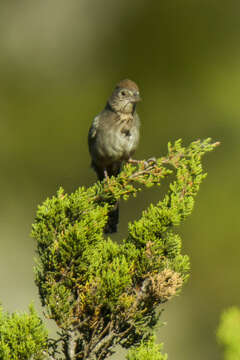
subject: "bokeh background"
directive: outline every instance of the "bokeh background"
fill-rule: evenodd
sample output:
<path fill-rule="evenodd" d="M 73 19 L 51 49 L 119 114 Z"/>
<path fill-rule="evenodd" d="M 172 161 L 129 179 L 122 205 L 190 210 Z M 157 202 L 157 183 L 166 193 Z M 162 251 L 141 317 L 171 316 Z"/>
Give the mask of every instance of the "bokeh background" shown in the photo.
<path fill-rule="evenodd" d="M 239 273 L 240 244 L 239 233 L 239 188 L 240 172 L 239 168 L 240 108 L 240 3 L 232 0 L 184 0 L 158 1 L 136 0 L 106 1 L 88 0 L 14 1 L 0 1 L 0 184 L 1 190 L 0 215 L 0 298 L 5 310 L 26 310 L 29 303 L 33 300 L 41 312 L 33 274 L 34 241 L 29 236 L 37 205 L 54 194 L 60 185 L 69 193 L 81 185 L 91 185 L 95 180 L 95 175 L 90 168 L 86 137 L 91 120 L 103 107 L 116 82 L 127 77 L 137 81 L 141 90 L 143 100 L 138 109 L 142 122 L 142 135 L 136 158 L 146 158 L 163 155 L 166 151 L 167 142 L 182 138 L 185 144 L 196 139 L 210 137 L 221 142 L 221 146 L 203 160 L 208 174 L 197 197 L 194 213 L 180 229 L 183 239 L 183 251 L 191 257 L 191 276 L 181 295 L 166 305 L 163 319 L 168 324 L 161 328 L 158 335 L 159 341 L 163 341 L 170 359 L 184 360 L 189 359 L 219 359 L 221 355 L 215 340 L 215 333 L 221 311 L 229 305 L 239 305 L 240 288 Z M 128 204 L 122 204 L 120 236 L 126 236 L 127 221 L 140 215 L 143 208 L 162 195 L 152 189 Z M 119 353 L 112 358 L 119 359 L 123 356 Z M 52 332 L 55 327 L 49 323 Z"/>

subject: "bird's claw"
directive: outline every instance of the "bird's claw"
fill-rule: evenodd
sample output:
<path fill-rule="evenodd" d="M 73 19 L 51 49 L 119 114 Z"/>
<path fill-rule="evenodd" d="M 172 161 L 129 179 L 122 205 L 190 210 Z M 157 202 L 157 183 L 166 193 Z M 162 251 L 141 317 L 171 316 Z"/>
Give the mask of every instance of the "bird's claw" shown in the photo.
<path fill-rule="evenodd" d="M 156 158 L 154 157 L 152 157 L 148 159 L 147 162 L 149 164 L 156 164 L 157 162 Z"/>
<path fill-rule="evenodd" d="M 140 160 L 129 158 L 128 161 L 129 163 L 134 164 L 138 164 L 142 162 L 142 160 Z"/>
<path fill-rule="evenodd" d="M 155 157 L 152 157 L 147 160 L 138 160 L 130 158 L 128 161 L 129 163 L 134 164 L 143 164 L 146 169 L 149 165 L 154 165 L 158 162 L 157 161 Z"/>

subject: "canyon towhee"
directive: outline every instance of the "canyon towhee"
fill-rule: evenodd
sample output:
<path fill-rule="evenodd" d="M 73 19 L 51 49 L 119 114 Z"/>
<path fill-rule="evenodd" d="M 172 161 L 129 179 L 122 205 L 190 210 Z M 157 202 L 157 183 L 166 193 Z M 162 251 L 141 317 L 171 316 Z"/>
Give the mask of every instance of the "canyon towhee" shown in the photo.
<path fill-rule="evenodd" d="M 89 150 L 92 160 L 91 165 L 96 172 L 100 181 L 105 178 L 118 175 L 121 169 L 122 163 L 129 160 L 135 151 L 139 141 L 139 132 L 140 122 L 139 117 L 136 111 L 136 103 L 141 100 L 138 87 L 133 81 L 127 79 L 119 82 L 108 100 L 104 110 L 95 117 L 89 130 L 88 139 Z M 104 232 L 116 232 L 118 221 L 118 202 L 109 214 L 109 220 Z"/>

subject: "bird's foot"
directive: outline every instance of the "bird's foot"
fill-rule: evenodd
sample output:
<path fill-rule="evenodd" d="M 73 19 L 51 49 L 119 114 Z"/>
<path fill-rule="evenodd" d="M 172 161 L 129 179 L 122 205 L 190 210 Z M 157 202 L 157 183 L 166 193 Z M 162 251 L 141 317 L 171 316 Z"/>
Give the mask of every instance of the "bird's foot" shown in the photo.
<path fill-rule="evenodd" d="M 154 157 L 152 157 L 150 158 L 146 161 L 148 164 L 156 164 L 157 162 L 156 158 Z"/>
<path fill-rule="evenodd" d="M 139 160 L 130 158 L 128 160 L 129 163 L 134 164 L 138 164 L 143 162 L 143 160 Z"/>
<path fill-rule="evenodd" d="M 149 165 L 154 165 L 158 162 L 157 161 L 155 157 L 152 157 L 147 160 L 138 160 L 130 158 L 128 161 L 129 163 L 134 164 L 143 164 L 146 169 Z"/>

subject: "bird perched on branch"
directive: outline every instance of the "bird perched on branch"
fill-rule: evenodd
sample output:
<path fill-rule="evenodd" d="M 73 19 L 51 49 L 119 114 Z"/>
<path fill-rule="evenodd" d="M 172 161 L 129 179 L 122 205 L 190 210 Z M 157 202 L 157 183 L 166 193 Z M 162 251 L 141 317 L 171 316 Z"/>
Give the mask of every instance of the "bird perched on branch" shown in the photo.
<path fill-rule="evenodd" d="M 105 178 L 118 175 L 124 161 L 128 161 L 136 150 L 139 140 L 139 132 L 140 122 L 139 117 L 136 111 L 136 104 L 141 100 L 138 87 L 135 82 L 125 79 L 118 83 L 108 100 L 104 110 L 95 117 L 89 130 L 88 139 L 89 150 L 92 160 L 91 165 L 96 172 L 99 180 L 101 181 Z M 118 203 L 115 207 L 109 214 L 109 220 L 104 232 L 116 232 L 118 221 Z"/>

